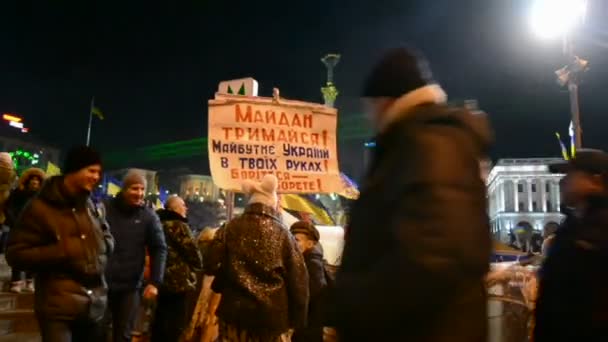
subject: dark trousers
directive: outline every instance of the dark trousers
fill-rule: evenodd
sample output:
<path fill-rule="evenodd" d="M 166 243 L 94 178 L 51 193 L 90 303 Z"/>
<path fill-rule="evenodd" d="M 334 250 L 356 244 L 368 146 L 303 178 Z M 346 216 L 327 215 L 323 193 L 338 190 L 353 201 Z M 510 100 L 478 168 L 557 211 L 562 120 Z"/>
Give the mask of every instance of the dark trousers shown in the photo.
<path fill-rule="evenodd" d="M 100 342 L 100 328 L 98 324 L 87 320 L 80 320 L 68 321 L 39 318 L 38 320 L 40 328 L 40 332 L 42 337 L 42 342 Z"/>
<path fill-rule="evenodd" d="M 131 335 L 136 311 L 139 305 L 140 295 L 140 290 L 120 291 L 114 291 L 110 290 L 108 299 L 109 301 L 109 309 L 110 311 L 113 330 L 112 334 L 114 342 L 127 342 L 131 341 Z"/>
<path fill-rule="evenodd" d="M 151 340 L 154 342 L 178 342 L 179 338 L 185 329 L 187 324 L 186 320 L 187 312 L 187 293 L 169 293 L 160 291 L 157 301 L 156 313 L 152 329 Z"/>

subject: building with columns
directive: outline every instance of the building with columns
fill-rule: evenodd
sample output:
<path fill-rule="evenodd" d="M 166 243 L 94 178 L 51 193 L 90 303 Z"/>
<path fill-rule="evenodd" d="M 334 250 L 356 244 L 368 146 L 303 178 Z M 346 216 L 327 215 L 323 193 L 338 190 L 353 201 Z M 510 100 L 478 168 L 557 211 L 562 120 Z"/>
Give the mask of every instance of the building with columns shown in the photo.
<path fill-rule="evenodd" d="M 532 232 L 537 231 L 541 232 L 547 226 L 559 224 L 563 218 L 560 212 L 560 198 L 559 183 L 563 175 L 550 173 L 547 165 L 563 160 L 555 158 L 532 158 L 528 159 L 502 159 L 490 170 L 487 180 L 488 199 L 492 233 L 496 239 L 505 242 L 509 242 L 509 233 L 513 230 L 519 228 Z"/>
<path fill-rule="evenodd" d="M 211 176 L 191 174 L 189 175 L 184 175 L 179 178 L 180 186 L 179 195 L 186 199 L 190 199 L 195 198 L 212 202 L 217 201 L 221 196 L 221 191 L 215 184 Z"/>

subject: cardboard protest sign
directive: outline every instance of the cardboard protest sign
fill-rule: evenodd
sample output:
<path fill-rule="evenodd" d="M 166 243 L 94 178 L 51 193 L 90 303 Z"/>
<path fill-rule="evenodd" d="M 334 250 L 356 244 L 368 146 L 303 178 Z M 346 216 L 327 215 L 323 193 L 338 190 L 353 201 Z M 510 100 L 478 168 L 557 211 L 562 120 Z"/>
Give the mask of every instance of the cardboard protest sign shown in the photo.
<path fill-rule="evenodd" d="M 222 95 L 217 94 L 215 99 L 209 101 L 209 122 L 208 145 L 211 174 L 215 183 L 222 189 L 240 191 L 242 182 L 247 179 L 259 181 L 265 174 L 272 173 L 278 177 L 280 193 L 333 193 L 341 191 L 343 187 L 338 166 L 336 133 L 337 113 L 335 109 L 312 103 L 274 99 L 270 98 Z"/>

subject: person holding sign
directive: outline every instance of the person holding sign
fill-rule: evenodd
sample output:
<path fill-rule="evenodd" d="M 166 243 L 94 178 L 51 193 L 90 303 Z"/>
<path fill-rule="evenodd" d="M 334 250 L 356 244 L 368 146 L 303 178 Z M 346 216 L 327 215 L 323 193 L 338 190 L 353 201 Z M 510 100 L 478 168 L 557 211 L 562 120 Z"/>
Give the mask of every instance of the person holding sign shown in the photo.
<path fill-rule="evenodd" d="M 222 295 L 216 314 L 219 319 L 219 342 L 285 342 L 290 340 L 290 330 L 305 327 L 309 297 L 308 284 L 308 275 L 303 257 L 289 231 L 283 224 L 277 211 L 277 178 L 273 175 L 265 175 L 261 183 L 248 181 L 243 184 L 243 192 L 249 196 L 249 201 L 244 213 L 217 231 L 215 239 L 211 242 L 203 258 L 205 273 L 215 277 L 212 287 L 213 291 Z"/>
<path fill-rule="evenodd" d="M 341 341 L 367 341 L 486 342 L 487 321 L 484 277 L 489 268 L 491 245 L 486 204 L 486 187 L 480 176 L 479 162 L 485 155 L 491 141 L 490 129 L 484 115 L 474 115 L 467 110 L 446 105 L 446 95 L 438 85 L 433 83 L 430 71 L 424 60 L 408 49 L 398 48 L 388 52 L 375 67 L 365 83 L 363 94 L 372 124 L 378 133 L 371 165 L 363 182 L 360 198 L 353 206 L 341 267 L 338 272 L 334 294 L 335 311 L 333 316 Z"/>

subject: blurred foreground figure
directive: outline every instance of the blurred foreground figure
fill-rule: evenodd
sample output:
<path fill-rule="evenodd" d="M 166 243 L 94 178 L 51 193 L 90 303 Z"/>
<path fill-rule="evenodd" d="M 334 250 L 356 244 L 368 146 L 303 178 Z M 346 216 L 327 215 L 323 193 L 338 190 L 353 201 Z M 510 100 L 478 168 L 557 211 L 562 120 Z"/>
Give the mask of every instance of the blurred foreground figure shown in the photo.
<path fill-rule="evenodd" d="M 342 342 L 365 341 L 485 342 L 487 333 L 486 296 L 484 277 L 489 267 L 491 244 L 486 206 L 486 187 L 480 176 L 480 164 L 491 141 L 491 133 L 485 116 L 445 105 L 446 95 L 432 79 L 426 62 L 407 49 L 392 49 L 382 58 L 366 81 L 363 94 L 371 120 L 378 133 L 372 162 L 362 186 L 361 196 L 353 208 L 341 266 L 334 293 L 335 305 L 333 317 Z"/>
<path fill-rule="evenodd" d="M 98 213 L 89 196 L 101 178 L 101 161 L 99 155 L 88 147 L 78 147 L 68 153 L 63 170 L 65 175 L 50 178 L 43 186 L 38 195 L 31 200 L 16 223 L 16 228 L 11 232 L 7 253 L 7 260 L 12 267 L 33 271 L 36 277 L 35 310 L 40 327 L 43 342 L 59 342 L 96 341 L 99 331 L 98 323 L 103 317 L 107 303 L 107 287 L 104 276 L 107 259 L 113 247 L 113 241 L 106 222 Z"/>
<path fill-rule="evenodd" d="M 243 183 L 243 192 L 249 196 L 249 201 L 243 214 L 229 222 L 225 227 L 219 229 L 203 259 L 205 273 L 215 275 L 212 290 L 222 295 L 217 312 L 219 320 L 219 342 L 285 342 L 290 340 L 289 329 L 305 327 L 308 302 L 308 276 L 302 254 L 298 251 L 296 242 L 282 222 L 277 211 L 277 177 L 267 174 L 260 183 L 248 182 Z"/>
<path fill-rule="evenodd" d="M 595 150 L 580 150 L 569 164 L 552 165 L 552 172 L 567 174 L 562 183 L 561 191 L 564 203 L 568 207 L 566 220 L 556 233 L 548 250 L 548 255 L 540 273 L 540 287 L 536 310 L 535 342 L 554 341 L 608 341 L 608 271 L 606 267 L 608 260 L 608 154 Z"/>

